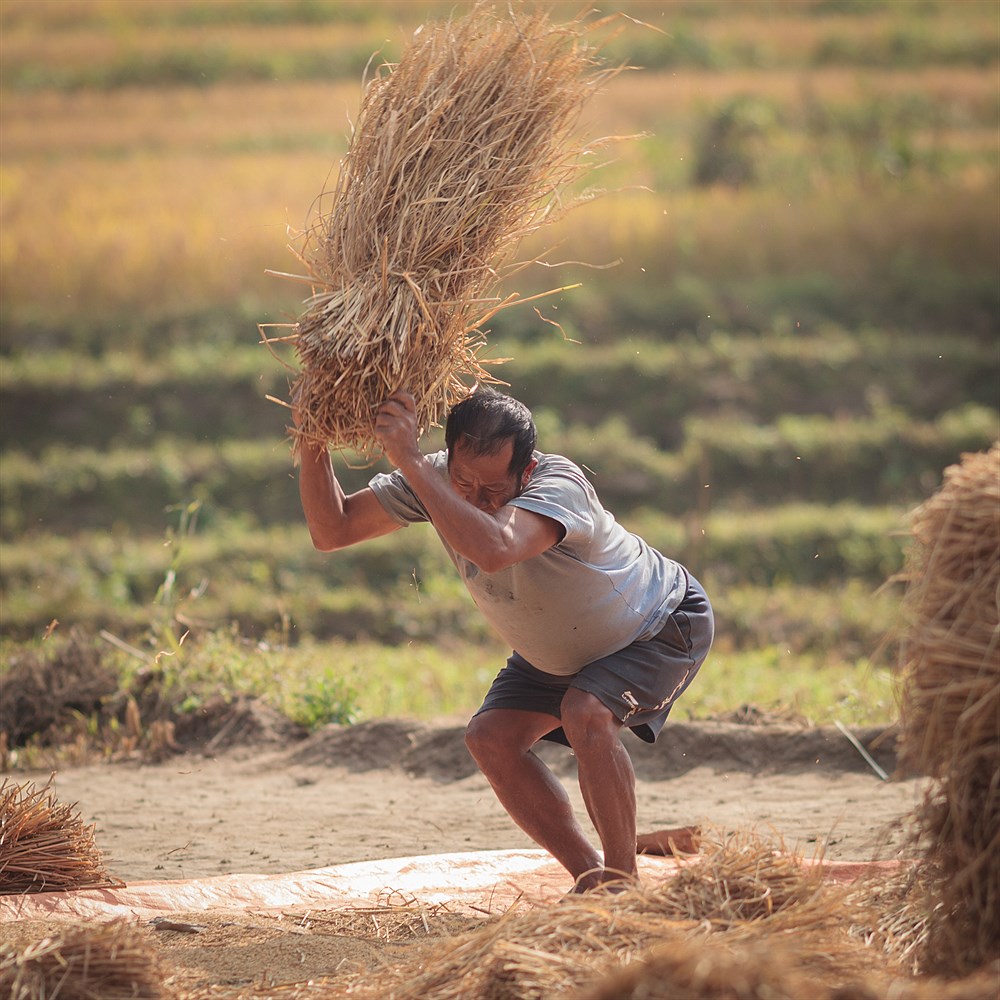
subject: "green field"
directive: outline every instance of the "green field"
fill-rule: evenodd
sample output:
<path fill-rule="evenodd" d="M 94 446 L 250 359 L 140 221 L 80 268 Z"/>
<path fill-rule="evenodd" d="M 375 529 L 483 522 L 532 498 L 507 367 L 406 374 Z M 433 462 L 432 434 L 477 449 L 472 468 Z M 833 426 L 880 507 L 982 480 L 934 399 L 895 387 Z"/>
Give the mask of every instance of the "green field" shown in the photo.
<path fill-rule="evenodd" d="M 892 679 L 908 513 L 937 488 L 945 468 L 1000 437 L 1000 146 L 1000 30 L 994 2 L 934 0 L 680 0 L 603 5 L 630 15 L 602 56 L 631 66 L 595 97 L 579 126 L 584 137 L 627 136 L 588 182 L 605 189 L 530 239 L 519 258 L 566 264 L 518 270 L 498 294 L 581 286 L 498 314 L 487 333 L 489 357 L 514 359 L 495 370 L 535 412 L 544 450 L 561 451 L 586 467 L 617 518 L 690 566 L 712 593 L 718 616 L 718 649 L 677 712 L 699 717 L 732 713 L 743 705 L 818 722 L 870 723 L 893 719 Z M 471 710 L 505 655 L 455 580 L 429 529 L 417 527 L 334 557 L 313 552 L 301 517 L 284 421 L 289 371 L 259 343 L 257 324 L 291 322 L 302 308 L 303 286 L 267 272 L 296 270 L 289 248 L 346 148 L 369 58 L 395 59 L 420 21 L 449 14 L 454 4 L 154 0 L 7 0 L 0 8 L 0 602 L 3 691 L 46 662 L 68 671 L 87 648 L 123 693 L 154 682 L 160 699 L 141 701 L 146 719 L 195 710 L 215 696 L 259 695 L 304 725 L 388 714 L 428 717 Z M 58 732 L 109 736 L 121 724 L 123 699 L 105 692 L 16 737 L 37 747 Z M 338 457 L 346 487 L 359 489 L 373 472 Z M 11 702 L 0 696 L 0 728 L 11 728 Z M 576 6 L 547 4 L 555 19 L 576 15 Z"/>

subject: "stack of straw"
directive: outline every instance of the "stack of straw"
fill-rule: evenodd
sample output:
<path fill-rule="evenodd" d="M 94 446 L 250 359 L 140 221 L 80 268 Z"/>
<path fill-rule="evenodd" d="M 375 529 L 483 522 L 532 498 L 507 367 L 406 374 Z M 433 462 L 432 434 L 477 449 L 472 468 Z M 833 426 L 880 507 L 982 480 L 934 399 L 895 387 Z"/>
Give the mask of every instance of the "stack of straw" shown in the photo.
<path fill-rule="evenodd" d="M 375 408 L 392 393 L 401 389 L 414 395 L 420 429 L 439 423 L 444 413 L 478 381 L 495 382 L 479 358 L 486 339 L 481 327 L 495 313 L 520 299 L 495 297 L 501 268 L 510 265 L 518 242 L 560 214 L 566 189 L 584 173 L 584 152 L 568 143 L 586 101 L 613 71 L 599 68 L 580 21 L 554 27 L 542 12 L 527 14 L 508 6 L 500 17 L 481 4 L 460 20 L 426 25 L 417 32 L 398 64 L 386 67 L 366 88 L 351 143 L 333 190 L 317 199 L 316 218 L 293 251 L 309 273 L 296 276 L 314 289 L 290 335 L 271 337 L 261 328 L 265 344 L 293 341 L 300 369 L 291 391 L 301 419 L 293 444 L 306 441 L 371 457 L 380 451 L 374 432 Z"/>
<path fill-rule="evenodd" d="M 616 895 L 602 892 L 567 897 L 556 905 L 510 911 L 476 931 L 417 950 L 415 964 L 388 963 L 349 982 L 346 995 L 383 1000 L 462 1000 L 467 997 L 549 998 L 554 997 L 715 997 L 822 998 L 842 983 L 870 977 L 873 965 L 884 969 L 884 959 L 852 932 L 844 887 L 825 885 L 817 865 L 811 869 L 753 836 L 734 835 L 708 846 L 704 854 L 662 885 L 632 889 Z M 689 991 L 682 989 L 684 970 L 677 968 L 671 990 L 657 992 L 659 979 L 653 974 L 646 993 L 639 986 L 644 971 L 662 969 L 668 953 L 690 969 Z"/>
<path fill-rule="evenodd" d="M 57 804 L 49 785 L 37 789 L 30 781 L 22 785 L 6 779 L 0 789 L 0 894 L 12 894 L 116 886 L 123 884 L 108 875 L 94 839 L 94 827 L 84 825 L 74 806 Z"/>
<path fill-rule="evenodd" d="M 13 1000 L 156 1000 L 168 995 L 162 984 L 165 976 L 153 948 L 139 929 L 122 919 L 89 926 L 71 926 L 52 936 L 44 938 L 17 952 L 8 945 L 0 945 L 0 989 Z"/>
<path fill-rule="evenodd" d="M 929 933 L 928 965 L 950 972 L 968 972 L 1000 955 L 1000 444 L 988 452 L 964 455 L 960 464 L 947 468 L 942 488 L 912 514 L 912 538 L 904 573 L 907 589 L 904 601 L 900 702 L 903 731 L 901 754 L 910 765 L 937 780 L 919 817 L 920 834 L 928 846 L 928 858 L 940 870 Z"/>

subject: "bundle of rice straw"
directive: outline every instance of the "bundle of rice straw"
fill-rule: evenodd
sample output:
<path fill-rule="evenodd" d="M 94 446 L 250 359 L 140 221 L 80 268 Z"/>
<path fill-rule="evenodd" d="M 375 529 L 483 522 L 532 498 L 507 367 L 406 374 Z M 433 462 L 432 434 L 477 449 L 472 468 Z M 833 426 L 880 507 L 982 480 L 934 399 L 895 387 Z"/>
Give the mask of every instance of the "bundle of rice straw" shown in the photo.
<path fill-rule="evenodd" d="M 593 1000 L 802 1000 L 807 997 L 819 1000 L 830 992 L 828 987 L 801 970 L 802 953 L 793 942 L 773 941 L 763 948 L 758 945 L 731 946 L 717 940 L 675 938 L 657 945 L 639 959 L 613 971 L 602 979 L 588 996 Z"/>
<path fill-rule="evenodd" d="M 844 887 L 824 884 L 817 865 L 812 869 L 753 835 L 731 835 L 708 846 L 704 854 L 661 885 L 638 887 L 619 894 L 595 893 L 567 897 L 555 905 L 510 911 L 476 931 L 412 951 L 412 963 L 393 962 L 346 981 L 346 996 L 384 1000 L 461 1000 L 467 997 L 539 998 L 595 996 L 600 983 L 661 946 L 683 956 L 718 942 L 720 961 L 718 976 L 737 975 L 731 964 L 725 965 L 725 949 L 757 953 L 758 961 L 764 961 L 773 945 L 788 957 L 788 968 L 774 969 L 764 978 L 775 989 L 759 996 L 824 997 L 826 989 L 865 978 L 874 967 L 884 967 L 884 956 L 865 945 L 860 935 L 851 934 Z M 741 996 L 733 991 L 704 996 Z"/>
<path fill-rule="evenodd" d="M 20 784 L 6 778 L 0 789 L 0 894 L 6 895 L 23 893 L 117 886 L 123 884 L 108 875 L 94 839 L 94 826 L 85 826 L 74 805 L 57 804 L 49 783 L 39 789 L 30 782 Z"/>
<path fill-rule="evenodd" d="M 606 977 L 593 992 L 587 994 L 589 1000 L 987 1000 L 997 1000 L 997 976 L 983 973 L 954 982 L 937 979 L 898 979 L 876 975 L 834 986 L 803 975 L 799 965 L 804 953 L 796 941 L 779 939 L 733 948 L 716 941 L 671 941 L 659 946 L 639 960 Z"/>
<path fill-rule="evenodd" d="M 169 995 L 162 985 L 166 977 L 154 949 L 140 930 L 123 919 L 86 926 L 72 925 L 19 951 L 7 945 L 0 945 L 0 988 L 12 1000 L 157 1000 Z"/>
<path fill-rule="evenodd" d="M 302 421 L 293 438 L 376 457 L 380 450 L 374 435 L 374 409 L 392 393 L 402 389 L 414 395 L 421 430 L 438 423 L 450 404 L 464 397 L 476 382 L 496 382 L 479 359 L 486 338 L 480 327 L 494 314 L 521 298 L 494 298 L 502 267 L 510 265 L 518 242 L 562 213 L 566 189 L 584 173 L 584 152 L 569 142 L 586 101 L 614 71 L 600 68 L 584 34 L 602 23 L 553 26 L 542 12 L 526 13 L 508 5 L 500 16 L 481 3 L 461 19 L 422 26 L 396 65 L 385 65 L 364 91 L 358 119 L 334 189 L 317 200 L 315 219 L 294 251 L 308 274 L 285 276 L 307 281 L 314 291 L 289 335 L 270 337 L 261 326 L 264 343 L 293 342 L 300 368 L 291 390 Z"/>
<path fill-rule="evenodd" d="M 927 846 L 927 858 L 940 873 L 931 907 L 927 963 L 952 973 L 969 972 L 1000 955 L 1000 443 L 985 453 L 967 454 L 946 472 L 939 491 L 912 513 L 912 539 L 903 576 L 908 586 L 903 601 L 899 694 L 902 726 L 901 755 L 909 765 L 936 779 L 918 819 L 919 836 Z"/>

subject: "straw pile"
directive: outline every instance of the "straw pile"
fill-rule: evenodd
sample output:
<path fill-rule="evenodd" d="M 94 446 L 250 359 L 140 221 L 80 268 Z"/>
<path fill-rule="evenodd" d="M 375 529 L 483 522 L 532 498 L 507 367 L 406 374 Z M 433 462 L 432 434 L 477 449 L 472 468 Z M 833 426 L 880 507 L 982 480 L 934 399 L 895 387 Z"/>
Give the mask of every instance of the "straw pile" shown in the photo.
<path fill-rule="evenodd" d="M 57 804 L 49 784 L 37 789 L 30 781 L 20 785 L 7 778 L 0 787 L 0 894 L 6 895 L 23 893 L 117 886 L 123 883 L 108 876 L 94 838 L 94 826 L 85 826 L 73 805 Z"/>
<path fill-rule="evenodd" d="M 313 293 L 289 336 L 271 337 L 261 328 L 265 343 L 293 342 L 300 368 L 291 390 L 302 422 L 293 437 L 296 448 L 303 439 L 372 457 L 380 451 L 374 436 L 374 410 L 388 395 L 403 388 L 414 396 L 421 430 L 438 423 L 450 405 L 464 396 L 476 382 L 496 382 L 479 359 L 486 338 L 480 327 L 518 297 L 495 298 L 501 268 L 510 265 L 518 243 L 564 211 L 563 195 L 584 171 L 583 151 L 569 142 L 585 102 L 612 71 L 598 67 L 582 21 L 554 27 L 542 12 L 527 13 L 506 5 L 502 16 L 480 3 L 462 19 L 421 27 L 396 66 L 384 66 L 366 88 L 349 148 L 333 190 L 318 198 L 314 218 L 294 252 L 308 272 L 296 277 L 311 284 Z"/>
<path fill-rule="evenodd" d="M 622 976 L 638 983 L 634 961 L 658 968 L 659 956 L 674 955 L 681 966 L 699 952 L 719 957 L 712 978 L 729 984 L 729 992 L 652 993 L 648 996 L 749 997 L 824 997 L 832 988 L 870 976 L 873 963 L 886 964 L 851 929 L 844 888 L 822 884 L 821 874 L 746 833 L 709 845 L 704 854 L 662 885 L 632 889 L 620 894 L 590 893 L 522 912 L 513 910 L 475 932 L 435 943 L 431 949 L 414 953 L 418 963 L 387 965 L 357 978 L 341 995 L 388 1000 L 459 1000 L 466 997 L 521 998 L 625 996 Z M 735 993 L 739 982 L 759 983 L 759 993 Z M 707 973 L 692 966 L 696 978 Z M 677 984 L 685 974 L 678 967 Z"/>
<path fill-rule="evenodd" d="M 900 673 L 901 755 L 908 764 L 937 779 L 918 817 L 919 835 L 939 876 L 932 899 L 927 965 L 949 972 L 970 972 L 1000 954 L 1000 444 L 988 452 L 964 455 L 960 464 L 947 468 L 941 489 L 912 514 L 912 540 L 907 557 Z"/>
<path fill-rule="evenodd" d="M 118 676 L 103 661 L 98 649 L 79 628 L 74 627 L 65 638 L 51 637 L 41 650 L 30 649 L 11 658 L 0 689 L 0 730 L 7 732 L 11 747 L 22 746 L 34 737 L 43 744 L 60 741 L 72 720 L 99 712 L 104 702 L 118 690 Z"/>
<path fill-rule="evenodd" d="M 0 991 L 11 1000 L 158 1000 L 169 995 L 162 985 L 165 977 L 154 950 L 139 929 L 122 919 L 90 926 L 74 925 L 34 943 L 21 951 L 16 951 L 8 945 L 0 945 Z"/>

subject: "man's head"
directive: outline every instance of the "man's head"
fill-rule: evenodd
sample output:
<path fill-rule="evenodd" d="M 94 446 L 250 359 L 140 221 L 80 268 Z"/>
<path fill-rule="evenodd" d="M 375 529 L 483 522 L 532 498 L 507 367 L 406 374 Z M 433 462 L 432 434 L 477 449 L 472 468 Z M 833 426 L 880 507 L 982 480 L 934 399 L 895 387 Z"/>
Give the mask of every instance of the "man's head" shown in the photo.
<path fill-rule="evenodd" d="M 473 394 L 451 408 L 447 419 L 445 430 L 449 472 L 453 488 L 469 502 L 483 510 L 496 511 L 521 492 L 536 464 L 533 456 L 536 440 L 536 429 L 529 409 L 517 400 L 488 388 L 479 387 Z"/>

